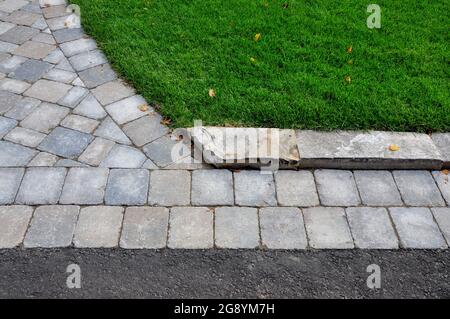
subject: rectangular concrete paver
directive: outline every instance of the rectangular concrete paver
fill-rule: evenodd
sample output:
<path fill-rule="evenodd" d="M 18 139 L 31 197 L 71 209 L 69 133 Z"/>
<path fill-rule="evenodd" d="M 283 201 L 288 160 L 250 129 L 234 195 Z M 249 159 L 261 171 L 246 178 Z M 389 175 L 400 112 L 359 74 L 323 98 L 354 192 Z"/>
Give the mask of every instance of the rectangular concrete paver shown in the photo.
<path fill-rule="evenodd" d="M 210 209 L 201 207 L 176 207 L 171 209 L 170 214 L 170 222 L 168 242 L 168 247 L 174 249 L 178 248 L 185 249 L 205 249 L 212 248 L 214 244 L 213 233 L 213 214 Z"/>
<path fill-rule="evenodd" d="M 95 51 L 91 51 L 83 53 L 70 57 L 69 60 L 73 67 L 76 71 L 82 71 L 102 64 L 107 62 L 107 61 L 104 55 L 100 51 L 96 50 Z"/>
<path fill-rule="evenodd" d="M 33 207 L 27 206 L 0 206 L 0 249 L 13 248 L 21 244 L 23 240 L 29 224 L 33 211 Z"/>
<path fill-rule="evenodd" d="M 343 208 L 321 207 L 314 208 L 308 208 L 303 210 L 305 223 L 310 246 L 317 249 L 349 249 L 354 248 L 354 246 L 350 230 L 347 221 L 345 213 Z"/>
<path fill-rule="evenodd" d="M 22 167 L 28 164 L 30 161 L 37 153 L 35 150 L 19 145 L 5 141 L 0 141 L 0 167 Z"/>
<path fill-rule="evenodd" d="M 30 227 L 24 239 L 24 247 L 29 248 L 40 247 L 47 248 L 66 247 L 71 245 L 74 232 L 79 212 L 79 206 L 55 206 L 41 206 L 36 209 L 33 216 Z"/>
<path fill-rule="evenodd" d="M 14 54 L 34 59 L 38 60 L 39 59 L 43 59 L 55 49 L 55 46 L 53 45 L 32 41 L 27 41 L 21 45 L 13 52 Z"/>
<path fill-rule="evenodd" d="M 216 247 L 221 248 L 240 249 L 238 248 L 251 249 L 258 248 L 260 244 L 260 240 L 257 209 L 256 208 L 242 207 L 218 207 L 215 211 L 215 243 Z"/>
<path fill-rule="evenodd" d="M 20 123 L 21 126 L 30 129 L 44 133 L 48 134 L 55 128 L 70 111 L 68 108 L 59 106 L 55 104 L 46 103 L 42 103 L 30 114 Z"/>
<path fill-rule="evenodd" d="M 134 144 L 140 147 L 157 139 L 168 133 L 169 130 L 167 126 L 161 124 L 162 119 L 160 115 L 154 114 L 153 115 L 145 116 L 138 119 L 127 124 L 123 128 L 123 130 L 128 137 L 132 140 Z"/>
<path fill-rule="evenodd" d="M 89 145 L 79 158 L 79 161 L 86 163 L 93 166 L 98 166 L 108 154 L 114 146 L 116 144 L 112 141 L 97 137 L 90 145 Z"/>
<path fill-rule="evenodd" d="M 431 212 L 429 208 L 415 207 L 406 208 L 402 207 L 403 208 L 391 208 L 390 211 L 395 227 L 399 236 L 401 246 L 404 248 L 427 249 L 433 249 L 446 248 L 447 246 L 443 236 L 434 220 Z"/>
<path fill-rule="evenodd" d="M 61 122 L 61 126 L 74 130 L 75 130 L 86 133 L 92 133 L 100 123 L 98 121 L 77 115 L 72 114 L 67 117 Z"/>
<path fill-rule="evenodd" d="M 86 87 L 90 89 L 96 87 L 105 83 L 116 79 L 117 77 L 116 73 L 112 69 L 108 63 L 106 63 L 93 67 L 89 68 L 83 71 L 78 74 L 80 78 Z"/>
<path fill-rule="evenodd" d="M 233 177 L 232 174 L 229 170 L 221 170 L 217 169 L 215 170 L 195 170 L 192 174 L 192 204 L 195 205 L 215 206 L 226 205 L 234 205 Z"/>
<path fill-rule="evenodd" d="M 38 148 L 39 150 L 47 152 L 70 159 L 75 159 L 81 155 L 83 151 L 87 148 L 94 138 L 92 135 L 77 131 L 60 127 L 57 127 L 45 138 Z"/>
<path fill-rule="evenodd" d="M 310 207 L 320 205 L 313 174 L 309 171 L 279 171 L 275 173 L 275 177 L 277 196 L 279 205 L 284 206 L 291 206 Z"/>
<path fill-rule="evenodd" d="M 128 249 L 160 249 L 166 247 L 167 243 L 169 215 L 169 211 L 167 208 L 157 207 L 130 207 L 126 209 L 120 241 L 120 247 Z"/>
<path fill-rule="evenodd" d="M 94 206 L 84 208 L 80 211 L 80 215 L 78 221 L 75 231 L 74 240 L 73 240 L 75 247 L 86 248 L 98 248 L 102 247 L 107 248 L 115 247 L 118 245 L 123 217 L 123 207 Z"/>
<path fill-rule="evenodd" d="M 146 203 L 149 183 L 149 171 L 144 169 L 111 169 L 106 189 L 105 202 L 108 205 L 143 205 Z"/>
<path fill-rule="evenodd" d="M 151 108 L 147 111 L 142 111 L 139 107 L 143 105 L 147 105 L 146 101 L 140 96 L 136 95 L 119 101 L 109 105 L 106 108 L 107 111 L 111 116 L 119 125 L 132 121 L 149 114 L 152 110 Z"/>
<path fill-rule="evenodd" d="M 118 80 L 116 81 L 112 81 L 99 86 L 91 91 L 102 105 L 107 105 L 123 99 L 132 95 L 133 95 L 134 91 L 133 89 L 122 82 L 122 81 Z"/>
<path fill-rule="evenodd" d="M 115 168 L 140 168 L 147 159 L 147 157 L 139 150 L 134 147 L 131 147 L 117 144 L 111 149 L 101 163 L 100 166 L 104 167 Z"/>
<path fill-rule="evenodd" d="M 263 173 L 260 171 L 242 171 L 234 173 L 235 185 L 235 201 L 237 205 L 244 206 L 256 206 L 260 207 L 267 206 L 276 206 L 277 202 L 275 194 L 275 182 L 272 174 Z"/>
<path fill-rule="evenodd" d="M 398 249 L 398 240 L 396 235 L 388 213 L 385 208 L 359 207 L 346 209 L 348 220 L 355 243 L 355 247 L 365 249 Z"/>
<path fill-rule="evenodd" d="M 432 172 L 434 178 L 440 190 L 442 195 L 444 198 L 448 206 L 450 206 L 450 174 L 448 170 L 444 170 L 442 171 L 436 171 Z"/>
<path fill-rule="evenodd" d="M 322 205 L 327 206 L 356 206 L 360 204 L 359 194 L 351 171 L 339 170 L 325 170 L 319 169 L 314 172 L 315 177 L 320 198 Z"/>
<path fill-rule="evenodd" d="M 271 249 L 306 249 L 308 244 L 307 241 L 305 228 L 302 214 L 300 209 L 291 207 L 270 207 L 268 208 L 261 208 L 259 212 L 261 233 L 262 246 Z"/>
<path fill-rule="evenodd" d="M 24 93 L 24 95 L 48 102 L 55 103 L 61 99 L 71 88 L 71 86 L 63 83 L 57 82 L 42 79 L 38 81 L 30 88 Z"/>
<path fill-rule="evenodd" d="M 431 210 L 438 225 L 447 242 L 448 245 L 450 245 L 450 208 L 432 208 Z"/>
<path fill-rule="evenodd" d="M 436 145 L 443 157 L 445 167 L 450 168 L 450 133 L 448 132 L 446 133 L 436 133 L 432 135 L 432 139 Z"/>
<path fill-rule="evenodd" d="M 25 128 L 20 127 L 16 127 L 7 134 L 4 139 L 15 143 L 30 147 L 37 147 L 42 141 L 46 136 L 45 134 L 32 130 Z"/>
<path fill-rule="evenodd" d="M 25 170 L 22 168 L 0 168 L 0 205 L 10 204 L 14 203 L 15 198 L 23 177 Z"/>
<path fill-rule="evenodd" d="M 15 120 L 0 116 L 0 139 L 13 129 L 13 128 L 17 126 L 17 121 Z"/>
<path fill-rule="evenodd" d="M 149 201 L 149 205 L 172 206 L 182 206 L 190 204 L 190 193 L 191 179 L 190 172 L 181 170 L 156 170 L 152 171 L 150 180 Z"/>
<path fill-rule="evenodd" d="M 369 206 L 399 206 L 404 205 L 392 175 L 389 171 L 359 170 L 354 172 L 354 176 L 363 204 Z"/>
<path fill-rule="evenodd" d="M 71 168 L 67 175 L 60 200 L 60 204 L 67 204 L 90 205 L 102 204 L 104 197 L 109 171 L 108 169 L 100 168 Z"/>

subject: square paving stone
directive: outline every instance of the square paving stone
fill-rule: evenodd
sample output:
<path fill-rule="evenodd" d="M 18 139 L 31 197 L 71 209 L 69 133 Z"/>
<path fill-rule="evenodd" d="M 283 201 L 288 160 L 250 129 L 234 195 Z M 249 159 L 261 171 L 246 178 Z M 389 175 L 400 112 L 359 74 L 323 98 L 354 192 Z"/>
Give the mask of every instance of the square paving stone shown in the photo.
<path fill-rule="evenodd" d="M 115 142 L 101 138 L 95 138 L 95 139 L 82 154 L 79 158 L 80 162 L 86 163 L 92 166 L 98 166 L 108 154 L 114 146 Z"/>
<path fill-rule="evenodd" d="M 447 203 L 448 206 L 450 206 L 450 174 L 446 171 L 434 171 L 432 174 L 444 198 Z"/>
<path fill-rule="evenodd" d="M 46 136 L 45 134 L 25 128 L 20 127 L 16 127 L 7 134 L 4 139 L 15 143 L 30 147 L 35 147 L 39 145 Z"/>
<path fill-rule="evenodd" d="M 121 207 L 95 206 L 97 207 L 86 207 L 81 210 L 78 222 L 75 230 L 74 243 L 75 247 L 84 248 L 101 248 L 99 247 L 110 248 L 118 246 L 123 217 L 123 208 Z"/>
<path fill-rule="evenodd" d="M 357 188 L 351 171 L 339 170 L 316 170 L 314 173 L 319 194 L 322 205 L 327 206 L 356 206 L 360 204 L 360 201 Z"/>
<path fill-rule="evenodd" d="M 84 151 L 94 138 L 93 136 L 88 134 L 60 127 L 57 127 L 50 133 L 38 147 L 39 150 L 44 151 L 70 159 L 74 159 L 81 155 L 82 152 Z"/>
<path fill-rule="evenodd" d="M 261 235 L 262 245 L 270 249 L 306 249 L 307 245 L 307 241 L 305 228 L 302 214 L 299 208 L 283 207 L 272 207 L 268 208 L 262 208 L 259 213 L 260 219 Z"/>
<path fill-rule="evenodd" d="M 278 201 L 281 206 L 291 206 L 310 207 L 320 205 L 313 174 L 309 171 L 283 171 L 275 172 L 275 178 Z"/>
<path fill-rule="evenodd" d="M 29 59 L 16 69 L 10 76 L 16 79 L 33 83 L 40 79 L 52 66 L 50 63 L 45 62 L 32 59 Z"/>
<path fill-rule="evenodd" d="M 106 57 L 98 50 L 94 50 L 96 51 L 91 51 L 83 53 L 70 57 L 69 61 L 73 67 L 77 71 L 81 71 L 98 66 L 102 64 L 107 63 Z M 103 77 L 102 72 L 98 72 L 92 71 L 93 72 L 80 73 L 79 75 L 88 88 L 91 88 L 92 86 L 87 84 L 89 83 L 93 85 L 94 81 Z M 104 83 L 109 81 L 113 79 L 107 79 Z"/>
<path fill-rule="evenodd" d="M 20 67 L 25 61 L 30 60 L 24 57 L 15 55 L 10 57 L 3 60 L 0 64 L 0 72 L 7 74 L 14 71 Z M 13 72 L 10 76 L 11 76 L 15 75 L 14 74 Z"/>
<path fill-rule="evenodd" d="M 46 248 L 67 247 L 71 245 L 72 240 L 79 212 L 79 206 L 61 206 L 55 205 L 53 206 L 41 206 L 36 209 L 33 216 L 30 227 L 24 239 L 24 246 L 27 248 L 41 247 Z"/>
<path fill-rule="evenodd" d="M 199 205 L 214 206 L 225 205 L 234 205 L 233 178 L 232 173 L 227 170 L 195 170 L 192 174 L 192 205 Z"/>
<path fill-rule="evenodd" d="M 13 93 L 20 94 L 21 94 L 27 90 L 30 86 L 30 84 L 26 83 L 26 82 L 14 79 L 6 78 L 5 78 L 0 81 L 0 90 L 5 90 Z"/>
<path fill-rule="evenodd" d="M 114 103 L 107 106 L 106 110 L 111 116 L 119 125 L 132 121 L 149 114 L 153 110 L 149 107 L 149 111 L 144 111 L 146 112 L 141 111 L 139 107 L 143 105 L 147 105 L 145 99 L 140 96 L 136 95 Z"/>
<path fill-rule="evenodd" d="M 262 171 L 242 171 L 234 173 L 235 185 L 235 201 L 237 205 L 244 206 L 276 206 L 277 202 L 275 194 L 275 185 L 273 175 L 261 172 Z"/>
<path fill-rule="evenodd" d="M 21 168 L 0 168 L 0 205 L 10 204 L 14 203 L 15 198 L 23 177 L 25 169 Z"/>
<path fill-rule="evenodd" d="M 111 81 L 101 85 L 91 91 L 102 105 L 107 105 L 117 101 L 121 100 L 134 94 L 134 90 L 129 86 L 124 83 L 121 80 Z"/>
<path fill-rule="evenodd" d="M 123 144 L 129 145 L 132 143 L 131 142 L 128 138 L 117 125 L 110 117 L 107 117 L 101 124 L 94 133 L 95 136 L 103 137 L 103 138 L 107 139 Z"/>
<path fill-rule="evenodd" d="M 111 169 L 106 189 L 105 202 L 108 205 L 144 205 L 147 199 L 149 183 L 149 171 L 144 169 Z"/>
<path fill-rule="evenodd" d="M 15 127 L 17 126 L 17 121 L 15 120 L 0 116 L 0 139 L 7 134 Z"/>
<path fill-rule="evenodd" d="M 120 247 L 128 249 L 160 249 L 166 247 L 168 232 L 169 211 L 167 208 L 157 207 L 130 207 L 126 209 L 120 241 Z"/>
<path fill-rule="evenodd" d="M 190 207 L 176 207 L 171 209 L 170 214 L 170 222 L 168 242 L 168 247 L 175 249 L 204 249 L 213 248 L 214 243 L 213 234 L 213 213 L 207 208 L 200 207 L 196 208 Z"/>
<path fill-rule="evenodd" d="M 3 41 L 15 44 L 20 45 L 31 39 L 34 36 L 40 32 L 38 29 L 36 29 L 24 26 L 17 26 L 0 35 L 0 40 Z"/>
<path fill-rule="evenodd" d="M 86 133 L 92 133 L 100 123 L 98 121 L 77 115 L 69 115 L 61 122 L 61 126 Z"/>
<path fill-rule="evenodd" d="M 164 136 L 144 146 L 143 149 L 144 153 L 157 165 L 160 167 L 167 167 L 172 164 L 176 163 L 182 160 L 182 159 L 190 157 L 191 153 L 191 148 L 182 141 L 177 141 L 172 139 L 167 136 Z"/>
<path fill-rule="evenodd" d="M 354 248 L 352 236 L 348 224 L 345 213 L 343 208 L 323 207 L 318 207 L 314 208 L 308 208 L 303 210 L 305 223 L 310 245 L 312 248 L 319 249 L 349 249 Z"/>
<path fill-rule="evenodd" d="M 103 108 L 100 104 L 95 98 L 92 94 L 90 94 L 84 98 L 78 106 L 74 109 L 73 113 L 76 114 L 84 116 L 90 118 L 98 120 L 105 118 L 107 114 Z"/>
<path fill-rule="evenodd" d="M 393 174 L 405 204 L 409 206 L 446 206 L 440 192 L 430 172 L 428 171 L 394 171 Z"/>
<path fill-rule="evenodd" d="M 367 170 L 363 171 L 354 171 L 354 176 L 363 204 L 369 206 L 399 206 L 403 205 L 400 194 L 398 190 L 392 175 L 389 171 L 373 170 Z"/>
<path fill-rule="evenodd" d="M 446 248 L 447 246 L 443 237 L 428 208 L 415 207 L 417 208 L 410 207 L 412 208 L 391 208 L 390 211 L 394 224 L 400 239 L 400 243 L 403 248 L 426 249 L 433 249 Z"/>
<path fill-rule="evenodd" d="M 108 169 L 100 168 L 71 168 L 68 174 L 65 182 L 60 200 L 60 204 L 67 204 L 90 205 L 102 204 L 103 202 L 109 171 Z"/>
<path fill-rule="evenodd" d="M 151 142 L 161 137 L 169 132 L 169 130 L 167 126 L 161 124 L 161 116 L 155 114 L 153 115 L 145 116 L 127 124 L 123 128 L 123 130 L 128 137 L 133 141 L 133 143 L 139 147 Z"/>
<path fill-rule="evenodd" d="M 443 157 L 445 167 L 450 168 L 450 133 L 434 133 L 432 136 L 432 140 L 436 145 Z"/>
<path fill-rule="evenodd" d="M 86 38 L 83 38 L 64 43 L 60 45 L 61 50 L 62 50 L 66 57 L 70 57 L 81 53 L 93 50 L 97 48 L 97 46 L 94 40 L 92 39 Z"/>
<path fill-rule="evenodd" d="M 16 199 L 16 203 L 20 204 L 37 205 L 55 204 L 58 202 L 61 192 L 66 174 L 66 168 L 56 168 L 34 167 L 27 169 Z"/>
<path fill-rule="evenodd" d="M 41 80 L 37 81 L 33 86 L 24 93 L 25 96 L 28 96 L 52 103 L 55 103 L 61 99 L 72 87 L 69 85 L 57 82 L 45 80 L 41 79 Z"/>
<path fill-rule="evenodd" d="M 62 43 L 75 40 L 80 39 L 84 36 L 84 31 L 80 28 L 66 28 L 68 29 L 63 29 L 53 32 L 54 37 L 58 43 Z"/>
<path fill-rule="evenodd" d="M 63 107 L 53 104 L 47 103 L 41 103 L 36 109 L 23 120 L 20 124 L 23 127 L 44 133 L 50 133 L 61 121 L 71 111 L 67 108 Z"/>
<path fill-rule="evenodd" d="M 27 206 L 0 206 L 0 249 L 11 248 L 16 247 L 21 244 L 23 240 L 29 224 L 33 211 L 33 207 Z"/>
<path fill-rule="evenodd" d="M 34 59 L 42 59 L 44 58 L 53 51 L 56 47 L 53 45 L 48 44 L 39 42 L 31 41 L 27 41 L 16 49 L 13 53 L 22 56 Z"/>
<path fill-rule="evenodd" d="M 18 104 L 21 99 L 21 96 L 10 92 L 0 90 L 0 115 L 8 112 Z"/>
<path fill-rule="evenodd" d="M 54 68 L 45 74 L 44 78 L 52 81 L 65 83 L 68 84 L 75 80 L 76 76 L 77 77 L 76 73 L 71 72 Z"/>
<path fill-rule="evenodd" d="M 104 64 L 92 67 L 79 73 L 80 78 L 86 86 L 88 88 L 94 88 L 98 86 L 116 79 L 117 77 L 116 73 L 112 69 L 106 62 L 105 60 Z M 113 96 L 116 95 L 112 92 L 109 93 Z"/>
<path fill-rule="evenodd" d="M 346 212 L 355 243 L 355 247 L 365 249 L 398 249 L 398 240 L 386 209 L 384 208 L 359 207 L 357 208 L 347 208 Z"/>
<path fill-rule="evenodd" d="M 31 149 L 23 146 L 8 142 L 4 141 L 0 141 L 0 167 L 22 167 L 28 164 L 32 158 L 36 155 L 37 151 Z"/>
<path fill-rule="evenodd" d="M 448 245 L 450 245 L 450 208 L 431 208 L 432 212 L 439 227 L 446 240 Z"/>
<path fill-rule="evenodd" d="M 89 92 L 86 88 L 80 87 L 73 87 L 62 99 L 58 101 L 58 104 L 72 108 L 76 107 L 86 96 Z"/>
<path fill-rule="evenodd" d="M 0 3 L 0 11 L 11 13 L 23 7 L 28 4 L 28 1 L 22 0 L 5 0 Z"/>
<path fill-rule="evenodd" d="M 250 249 L 259 248 L 260 242 L 257 208 L 235 207 L 218 207 L 215 211 L 215 244 L 218 248 L 241 249 L 239 248 Z"/>
<path fill-rule="evenodd" d="M 140 168 L 147 159 L 147 158 L 140 150 L 133 147 L 122 145 L 115 145 L 102 162 L 101 162 L 100 166 L 104 167 L 113 168 Z"/>
<path fill-rule="evenodd" d="M 12 13 L 5 19 L 9 22 L 19 25 L 32 26 L 40 16 L 41 15 L 39 15 L 35 13 L 24 11 L 16 11 Z"/>
<path fill-rule="evenodd" d="M 156 170 L 151 172 L 149 195 L 149 205 L 174 206 L 180 205 L 181 206 L 190 204 L 191 176 L 189 171 L 177 170 Z"/>

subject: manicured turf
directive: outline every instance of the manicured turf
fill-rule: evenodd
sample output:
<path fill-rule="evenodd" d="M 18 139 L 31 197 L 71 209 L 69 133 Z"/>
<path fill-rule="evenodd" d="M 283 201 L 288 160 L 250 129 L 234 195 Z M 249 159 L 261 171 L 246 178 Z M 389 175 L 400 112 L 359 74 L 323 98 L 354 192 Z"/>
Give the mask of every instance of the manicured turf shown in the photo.
<path fill-rule="evenodd" d="M 98 42 L 117 71 L 130 81 L 144 97 L 161 107 L 160 111 L 171 120 L 174 126 L 192 126 L 195 118 L 209 125 L 253 126 L 322 129 L 376 129 L 406 131 L 450 131 L 450 114 L 449 37 L 450 1 L 376 0 L 382 9 L 382 29 L 369 29 L 366 25 L 368 1 L 355 0 L 281 0 L 72 0 L 81 6 L 82 22 L 85 28 Z M 215 97 L 209 97 L 209 89 L 215 90 Z M 260 41 L 255 41 L 255 34 L 261 34 Z"/>

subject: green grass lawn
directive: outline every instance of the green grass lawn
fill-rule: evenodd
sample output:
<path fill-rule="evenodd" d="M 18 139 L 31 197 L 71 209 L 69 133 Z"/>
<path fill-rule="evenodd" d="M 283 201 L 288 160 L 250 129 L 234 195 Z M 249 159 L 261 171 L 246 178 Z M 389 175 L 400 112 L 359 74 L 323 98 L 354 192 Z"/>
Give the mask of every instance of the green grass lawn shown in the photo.
<path fill-rule="evenodd" d="M 373 129 L 407 131 L 450 131 L 450 96 L 449 55 L 450 1 L 401 0 L 376 0 L 382 9 L 382 29 L 369 29 L 366 25 L 368 1 L 352 0 L 143 0 L 71 0 L 81 6 L 81 18 L 86 31 L 96 39 L 114 67 L 122 76 L 134 85 L 140 94 L 159 107 L 162 114 L 171 120 L 175 127 L 192 126 L 194 119 L 201 119 L 206 125 L 219 125 L 322 129 Z M 209 97 L 209 89 L 215 90 L 215 97 Z M 261 40 L 255 41 L 255 34 L 261 34 Z M 352 53 L 346 52 L 351 45 Z"/>

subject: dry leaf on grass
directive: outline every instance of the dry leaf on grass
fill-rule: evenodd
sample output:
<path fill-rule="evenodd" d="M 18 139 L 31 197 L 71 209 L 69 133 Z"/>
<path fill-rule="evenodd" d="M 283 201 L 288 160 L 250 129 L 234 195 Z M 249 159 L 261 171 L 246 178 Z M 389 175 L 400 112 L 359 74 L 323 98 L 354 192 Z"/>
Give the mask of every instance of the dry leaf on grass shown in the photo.
<path fill-rule="evenodd" d="M 208 93 L 209 97 L 215 97 L 216 95 L 216 93 L 214 89 L 209 89 Z"/>
<path fill-rule="evenodd" d="M 163 125 L 170 125 L 172 121 L 169 119 L 166 118 L 160 121 L 162 122 L 159 122 Z"/>
<path fill-rule="evenodd" d="M 259 33 L 255 34 L 254 39 L 255 42 L 257 42 L 261 39 L 261 35 L 262 34 Z"/>
<path fill-rule="evenodd" d="M 143 105 L 139 105 L 138 107 L 140 111 L 145 112 L 149 110 L 149 106 L 146 104 L 141 104 Z"/>
<path fill-rule="evenodd" d="M 346 52 L 351 54 L 353 51 L 353 50 L 352 46 L 349 46 L 346 51 L 348 51 Z"/>
<path fill-rule="evenodd" d="M 352 81 L 351 77 L 349 76 L 345 76 L 344 80 L 345 80 L 346 83 L 351 83 Z"/>

